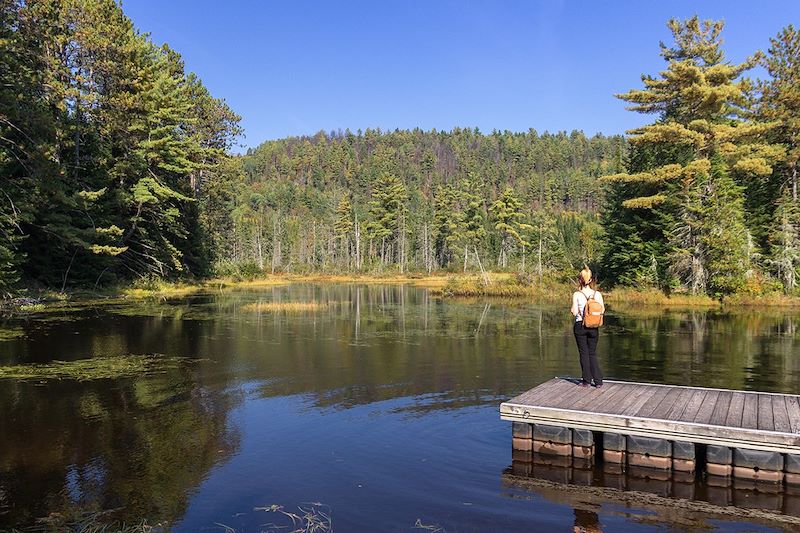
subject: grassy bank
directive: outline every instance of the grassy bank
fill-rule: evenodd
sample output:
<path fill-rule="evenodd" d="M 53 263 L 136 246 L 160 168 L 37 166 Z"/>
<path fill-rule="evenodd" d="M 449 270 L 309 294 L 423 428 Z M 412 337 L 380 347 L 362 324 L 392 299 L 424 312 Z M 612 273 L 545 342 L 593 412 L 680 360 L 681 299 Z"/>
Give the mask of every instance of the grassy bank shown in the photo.
<path fill-rule="evenodd" d="M 670 308 L 711 308 L 720 307 L 721 302 L 706 295 L 694 295 L 683 293 L 677 293 L 667 294 L 657 289 L 644 289 L 618 288 L 604 294 L 604 299 L 609 305 L 618 306 L 660 306 Z"/>
<path fill-rule="evenodd" d="M 429 288 L 432 294 L 444 297 L 472 297 L 477 296 L 507 298 L 521 298 L 538 302 L 553 302 L 563 300 L 565 296 L 571 294 L 572 290 L 569 285 L 551 279 L 525 275 L 520 275 L 505 273 L 492 273 L 488 275 L 489 284 L 481 276 L 469 276 L 453 275 L 447 278 L 443 284 Z"/>
<path fill-rule="evenodd" d="M 235 288 L 260 288 L 300 283 L 342 284 L 348 283 L 383 284 L 409 284 L 432 289 L 444 286 L 452 276 L 447 274 L 424 275 L 360 274 L 331 274 L 314 273 L 310 274 L 268 274 L 254 279 L 239 279 L 231 277 L 220 277 L 197 281 L 193 283 L 171 282 L 161 280 L 136 283 L 129 287 L 120 288 L 115 291 L 117 296 L 129 298 L 177 297 L 199 292 L 214 290 L 214 291 Z"/>
<path fill-rule="evenodd" d="M 425 273 L 301 274 L 269 274 L 250 279 L 228 278 L 214 278 L 190 282 L 186 281 L 144 280 L 128 286 L 108 288 L 96 291 L 79 290 L 67 293 L 39 290 L 29 290 L 26 297 L 0 301 L 0 311 L 17 314 L 34 313 L 74 301 L 88 302 L 92 299 L 160 299 L 177 298 L 204 292 L 215 292 L 233 289 L 257 289 L 301 283 L 336 284 L 404 284 L 429 289 L 432 295 L 444 298 L 483 297 L 514 299 L 543 303 L 564 303 L 575 289 L 573 284 L 546 277 L 540 278 L 534 275 L 511 273 L 488 273 L 488 284 L 480 275 L 442 272 L 430 274 Z M 800 297 L 773 293 L 760 295 L 738 294 L 718 300 L 708 296 L 679 293 L 668 294 L 655 289 L 617 288 L 604 293 L 605 301 L 614 309 L 645 307 L 662 307 L 674 309 L 688 309 L 782 307 L 800 307 Z"/>

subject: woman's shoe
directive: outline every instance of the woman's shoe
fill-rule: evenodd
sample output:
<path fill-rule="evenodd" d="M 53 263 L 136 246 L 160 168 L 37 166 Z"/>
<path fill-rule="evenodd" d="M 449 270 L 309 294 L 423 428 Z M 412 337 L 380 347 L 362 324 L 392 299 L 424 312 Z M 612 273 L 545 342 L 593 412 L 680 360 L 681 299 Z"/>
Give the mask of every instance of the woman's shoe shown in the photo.
<path fill-rule="evenodd" d="M 588 383 L 584 381 L 580 381 L 578 385 L 581 387 L 588 387 L 589 385 Z"/>

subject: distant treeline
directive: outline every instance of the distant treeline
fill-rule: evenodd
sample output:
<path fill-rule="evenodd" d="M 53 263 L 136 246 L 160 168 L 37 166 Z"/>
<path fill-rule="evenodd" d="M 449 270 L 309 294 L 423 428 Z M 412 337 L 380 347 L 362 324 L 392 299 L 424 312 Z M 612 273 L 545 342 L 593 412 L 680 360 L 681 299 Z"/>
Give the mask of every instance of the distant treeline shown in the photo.
<path fill-rule="evenodd" d="M 253 276 L 263 272 L 356 271 L 510 270 L 561 277 L 586 263 L 594 266 L 605 282 L 718 295 L 737 292 L 796 291 L 800 253 L 800 228 L 796 168 L 800 150 L 800 35 L 791 25 L 771 41 L 771 47 L 738 65 L 727 61 L 721 49 L 722 23 L 696 19 L 669 22 L 675 42 L 662 45 L 665 71 L 643 78 L 644 87 L 619 95 L 637 111 L 654 115 L 654 122 L 623 137 L 571 133 L 394 130 L 339 131 L 267 142 L 239 157 L 228 153 L 239 131 L 238 118 L 221 100 L 213 98 L 194 75 L 185 73 L 179 54 L 139 34 L 114 0 L 0 0 L 0 294 L 35 284 L 47 287 L 96 286 L 152 277 L 200 277 L 214 274 Z M 767 81 L 749 81 L 744 74 L 759 63 L 768 71 Z"/>

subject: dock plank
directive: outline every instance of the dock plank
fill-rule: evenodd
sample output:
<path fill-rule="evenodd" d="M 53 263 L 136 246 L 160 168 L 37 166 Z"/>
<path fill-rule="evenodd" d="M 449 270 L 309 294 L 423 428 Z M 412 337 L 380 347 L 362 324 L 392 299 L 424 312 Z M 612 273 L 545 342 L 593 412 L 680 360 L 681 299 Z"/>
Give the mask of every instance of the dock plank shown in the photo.
<path fill-rule="evenodd" d="M 771 396 L 773 410 L 775 431 L 784 432 L 792 432 L 787 409 L 785 397 L 779 396 Z"/>
<path fill-rule="evenodd" d="M 758 429 L 758 396 L 754 394 L 747 394 L 745 400 L 743 413 L 741 421 L 741 427 L 752 429 Z"/>
<path fill-rule="evenodd" d="M 732 397 L 732 392 L 728 391 L 720 391 L 719 395 L 709 422 L 709 424 L 719 426 L 725 425 L 725 422 Z"/>
<path fill-rule="evenodd" d="M 800 433 L 800 404 L 797 396 L 788 396 L 785 398 L 786 402 L 787 412 L 789 417 L 792 433 Z"/>
<path fill-rule="evenodd" d="M 557 388 L 559 384 L 557 379 L 552 379 L 541 384 L 536 387 L 525 392 L 513 398 L 512 401 L 523 404 L 535 404 L 541 400 L 541 398 L 547 394 L 548 390 Z"/>
<path fill-rule="evenodd" d="M 621 399 L 626 398 L 630 391 L 628 387 L 624 386 L 618 386 L 615 388 L 604 391 L 595 408 L 598 412 L 609 413 L 613 411 L 619 404 Z M 603 388 L 605 389 L 605 384 Z"/>
<path fill-rule="evenodd" d="M 637 413 L 641 408 L 652 396 L 654 392 L 652 389 L 645 386 L 637 386 L 635 390 L 627 400 L 625 403 L 621 402 L 615 412 L 617 414 L 623 415 L 628 414 Z"/>
<path fill-rule="evenodd" d="M 679 394 L 675 402 L 670 409 L 663 417 L 669 420 L 681 420 L 684 411 L 693 397 L 701 393 L 702 392 L 690 389 L 681 389 Z"/>
<path fill-rule="evenodd" d="M 663 419 L 670 410 L 676 401 L 682 391 L 678 388 L 671 388 L 665 397 L 653 411 L 649 418 L 659 419 Z"/>
<path fill-rule="evenodd" d="M 665 387 L 663 388 L 658 388 L 654 389 L 654 392 L 647 402 L 645 402 L 639 412 L 634 415 L 648 418 L 668 393 L 669 389 Z"/>
<path fill-rule="evenodd" d="M 644 406 L 648 404 L 648 402 L 654 402 L 654 398 L 658 391 L 651 388 L 646 388 L 643 394 L 634 402 L 624 408 L 621 414 L 631 416 L 638 414 L 644 410 Z"/>
<path fill-rule="evenodd" d="M 700 390 L 695 390 L 693 396 L 681 415 L 681 419 L 693 422 L 700 408 L 703 404 L 708 393 L 708 390 L 698 389 Z"/>
<path fill-rule="evenodd" d="M 736 427 L 739 427 L 742 421 L 743 412 L 746 394 L 739 392 L 734 392 L 732 395 L 731 402 L 725 422 L 725 425 Z"/>
<path fill-rule="evenodd" d="M 719 391 L 713 390 L 715 391 L 708 391 L 699 409 L 692 422 L 696 423 L 705 424 L 709 423 L 718 399 L 719 399 Z"/>
<path fill-rule="evenodd" d="M 574 408 L 579 409 L 584 409 L 591 408 L 592 410 L 596 410 L 597 405 L 610 395 L 619 390 L 620 389 L 613 384 L 604 384 L 602 388 L 600 389 L 590 387 L 583 389 L 585 393 L 580 399 L 575 402 Z"/>
<path fill-rule="evenodd" d="M 764 394 L 758 394 L 758 429 L 766 431 L 774 431 L 774 417 L 771 396 Z"/>
<path fill-rule="evenodd" d="M 551 389 L 551 393 L 541 400 L 542 405 L 559 408 L 564 408 L 571 409 L 578 400 L 584 396 L 586 389 L 568 381 L 564 380 L 556 389 Z"/>

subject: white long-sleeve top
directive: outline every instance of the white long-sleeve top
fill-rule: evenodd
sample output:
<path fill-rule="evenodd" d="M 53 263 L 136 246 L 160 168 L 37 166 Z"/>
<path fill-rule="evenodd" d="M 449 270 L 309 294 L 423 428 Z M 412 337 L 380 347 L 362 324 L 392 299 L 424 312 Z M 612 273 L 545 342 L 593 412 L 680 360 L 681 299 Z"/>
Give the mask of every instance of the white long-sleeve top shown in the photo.
<path fill-rule="evenodd" d="M 604 311 L 604 303 L 602 295 L 599 291 L 596 291 L 587 286 L 579 291 L 575 291 L 572 298 L 572 303 L 571 312 L 575 318 L 575 322 L 582 322 L 584 310 L 589 298 L 594 294 L 594 299 L 602 305 Z"/>

